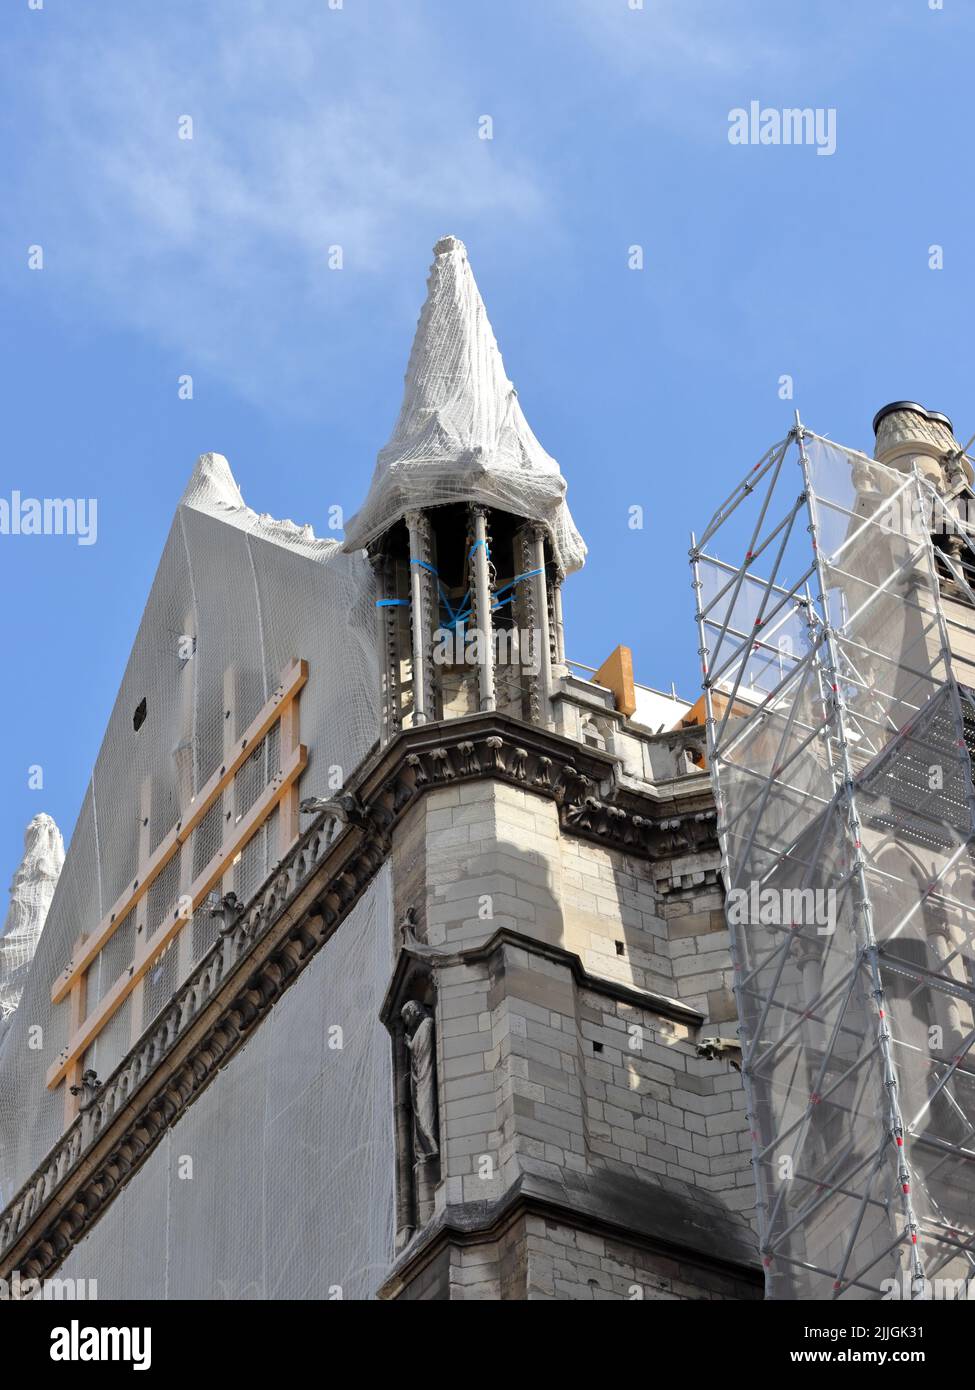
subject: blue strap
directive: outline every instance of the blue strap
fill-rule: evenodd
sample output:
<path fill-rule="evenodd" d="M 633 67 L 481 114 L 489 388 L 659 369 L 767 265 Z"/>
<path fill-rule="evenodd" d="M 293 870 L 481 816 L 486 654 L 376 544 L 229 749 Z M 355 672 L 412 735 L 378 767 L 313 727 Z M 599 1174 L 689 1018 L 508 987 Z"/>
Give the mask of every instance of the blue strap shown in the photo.
<path fill-rule="evenodd" d="M 411 557 L 410 564 L 424 568 L 436 577 L 438 581 L 438 590 L 440 599 L 446 608 L 452 620 L 455 616 L 455 612 L 449 600 L 446 595 L 442 585 L 439 581 L 440 578 L 437 569 L 431 564 L 421 559 Z"/>
<path fill-rule="evenodd" d="M 425 568 L 435 576 L 439 578 L 438 572 L 432 564 L 421 559 L 411 557 L 410 564 Z"/>
<path fill-rule="evenodd" d="M 444 626 L 447 628 L 455 628 L 461 623 L 465 621 L 471 614 L 473 608 L 469 605 L 456 613 L 452 613 L 451 618 Z"/>
<path fill-rule="evenodd" d="M 513 588 L 520 583 L 527 579 L 543 573 L 543 568 L 536 569 L 517 576 L 507 584 L 495 591 L 495 597 L 507 592 L 507 590 Z"/>
<path fill-rule="evenodd" d="M 389 600 L 377 600 L 375 605 L 377 608 L 397 606 L 410 606 L 410 600 L 404 599 L 393 599 Z"/>
<path fill-rule="evenodd" d="M 410 564 L 426 569 L 437 578 L 440 600 L 446 608 L 449 616 L 446 627 L 455 628 L 471 614 L 474 605 L 469 588 L 455 610 L 439 582 L 439 573 L 433 565 L 421 559 L 411 557 Z M 525 580 L 544 573 L 544 568 L 538 568 L 516 576 L 512 581 L 495 591 L 494 598 L 496 599 Z M 378 600 L 376 607 L 391 606 L 404 606 L 409 604 L 410 600 Z M 511 594 L 506 598 L 492 604 L 490 611 L 494 612 L 512 602 L 515 595 Z M 479 545 L 484 544 L 486 555 L 490 558 L 490 551 L 486 541 L 478 539 L 470 549 L 468 561 Z"/>
<path fill-rule="evenodd" d="M 496 599 L 525 580 L 543 573 L 544 569 L 540 568 L 520 575 L 495 592 L 494 597 Z M 515 596 L 512 592 L 507 598 L 501 598 L 496 602 L 492 603 L 490 612 L 494 612 L 513 602 Z M 455 615 L 457 621 L 469 616 L 473 605 L 472 599 L 469 607 Z M 467 602 L 470 594 L 462 602 Z"/>

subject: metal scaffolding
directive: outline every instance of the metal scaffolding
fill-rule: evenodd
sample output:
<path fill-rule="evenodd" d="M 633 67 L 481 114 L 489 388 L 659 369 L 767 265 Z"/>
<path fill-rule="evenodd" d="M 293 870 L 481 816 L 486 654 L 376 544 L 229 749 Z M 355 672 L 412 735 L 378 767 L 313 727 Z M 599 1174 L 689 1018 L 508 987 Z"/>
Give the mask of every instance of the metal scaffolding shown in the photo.
<path fill-rule="evenodd" d="M 805 430 L 797 416 L 794 430 L 766 454 L 715 515 L 691 554 L 713 771 L 752 1138 L 761 1248 L 770 1299 L 965 1297 L 975 1271 L 975 800 L 971 760 L 975 742 L 975 555 L 955 503 L 919 474 L 896 471 Z M 704 552 L 718 534 L 744 560 L 733 566 Z"/>

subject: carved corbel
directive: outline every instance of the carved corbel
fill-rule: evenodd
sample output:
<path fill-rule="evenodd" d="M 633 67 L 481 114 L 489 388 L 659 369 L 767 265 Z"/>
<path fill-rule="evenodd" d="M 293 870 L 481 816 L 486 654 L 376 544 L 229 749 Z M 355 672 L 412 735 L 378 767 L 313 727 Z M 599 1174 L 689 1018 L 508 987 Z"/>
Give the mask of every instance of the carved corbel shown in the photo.
<path fill-rule="evenodd" d="M 449 749 L 445 747 L 440 747 L 432 750 L 430 755 L 434 761 L 434 780 L 438 782 L 450 782 L 456 775 L 450 760 Z"/>
<path fill-rule="evenodd" d="M 511 763 L 508 770 L 510 775 L 521 781 L 527 780 L 527 765 L 528 753 L 526 749 L 517 745 L 512 751 Z"/>
<path fill-rule="evenodd" d="M 600 805 L 595 797 L 587 797 L 582 802 L 569 805 L 565 808 L 565 820 L 568 825 L 587 830 L 592 830 L 596 828 L 594 823 L 599 819 Z"/>
<path fill-rule="evenodd" d="M 458 743 L 458 750 L 462 758 L 461 768 L 462 774 L 466 776 L 479 776 L 481 772 L 481 767 L 476 748 L 473 742 L 469 740 Z"/>
<path fill-rule="evenodd" d="M 579 774 L 573 764 L 564 764 L 561 768 L 555 786 L 555 798 L 560 803 L 566 802 L 569 798 L 569 794 L 579 778 Z"/>
<path fill-rule="evenodd" d="M 399 813 L 409 802 L 414 796 L 416 788 L 415 778 L 408 774 L 404 770 L 399 772 L 392 787 L 392 807 L 394 815 Z"/>
<path fill-rule="evenodd" d="M 606 823 L 608 831 L 613 838 L 621 841 L 625 839 L 629 818 L 624 809 L 610 805 L 605 806 Z"/>
<path fill-rule="evenodd" d="M 486 745 L 490 754 L 490 770 L 497 772 L 505 773 L 507 769 L 502 755 L 503 739 L 495 735 L 487 738 Z"/>
<path fill-rule="evenodd" d="M 537 762 L 534 779 L 534 785 L 542 789 L 547 790 L 551 788 L 551 778 L 552 758 L 548 756 L 542 755 L 538 757 Z"/>

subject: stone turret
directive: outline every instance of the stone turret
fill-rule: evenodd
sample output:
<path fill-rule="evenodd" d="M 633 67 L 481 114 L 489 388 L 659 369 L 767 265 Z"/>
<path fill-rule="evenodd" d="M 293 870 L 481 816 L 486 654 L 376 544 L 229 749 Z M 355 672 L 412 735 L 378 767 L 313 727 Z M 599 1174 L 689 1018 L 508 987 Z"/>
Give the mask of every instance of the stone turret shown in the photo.
<path fill-rule="evenodd" d="M 942 413 L 928 410 L 915 402 L 898 400 L 885 406 L 874 416 L 873 427 L 876 438 L 874 455 L 877 460 L 890 468 L 909 473 L 914 465 L 941 491 L 953 485 L 953 473 L 961 469 L 961 474 L 970 485 L 973 479 L 973 468 L 961 455 L 961 449 L 955 437 L 951 420 Z"/>
<path fill-rule="evenodd" d="M 536 724 L 553 724 L 552 699 L 565 668 L 560 586 L 566 574 L 581 568 L 587 551 L 567 509 L 565 480 L 528 425 L 504 365 L 462 242 L 450 235 L 438 241 L 407 370 L 402 405 L 388 444 L 379 452 L 366 502 L 347 525 L 345 550 L 367 549 L 377 574 L 381 648 L 383 741 L 391 739 L 400 729 L 476 712 L 505 711 Z"/>

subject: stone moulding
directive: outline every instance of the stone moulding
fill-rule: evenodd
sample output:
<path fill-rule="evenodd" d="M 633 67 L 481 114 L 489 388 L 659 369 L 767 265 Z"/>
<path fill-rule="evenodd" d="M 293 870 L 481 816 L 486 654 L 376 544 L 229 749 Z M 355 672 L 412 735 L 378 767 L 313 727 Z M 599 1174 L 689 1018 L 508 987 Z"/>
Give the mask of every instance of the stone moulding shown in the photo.
<path fill-rule="evenodd" d="M 520 1222 L 533 1216 L 658 1255 L 689 1261 L 752 1287 L 758 1300 L 765 1281 L 754 1252 L 738 1233 L 719 1241 L 713 1237 L 688 1245 L 684 1228 L 680 1240 L 661 1237 L 659 1223 L 645 1219 L 629 1208 L 586 1211 L 568 1201 L 555 1184 L 525 1174 L 517 1186 L 498 1201 L 446 1207 L 396 1260 L 376 1294 L 380 1301 L 397 1301 L 435 1259 L 448 1250 L 495 1243 Z M 673 1197 L 664 1191 L 651 1189 L 648 1195 L 659 1203 L 660 1213 L 673 1208 Z"/>
<path fill-rule="evenodd" d="M 618 759 L 510 717 L 490 712 L 406 730 L 364 760 L 335 803 L 324 803 L 314 822 L 246 906 L 226 898 L 222 905 L 223 927 L 217 941 L 35 1171 L 0 1214 L 0 1277 L 44 1278 L 53 1272 L 191 1103 L 229 1060 L 348 914 L 389 854 L 393 825 L 428 790 L 474 779 L 500 779 L 556 802 L 562 831 L 651 860 L 716 849 L 713 805 L 708 787 L 679 802 L 618 790 Z"/>
<path fill-rule="evenodd" d="M 507 945 L 568 969 L 579 987 L 694 1029 L 699 1029 L 705 1020 L 700 1011 L 672 997 L 593 974 L 587 970 L 579 954 L 502 926 L 483 942 L 453 949 L 445 946 L 430 946 L 419 941 L 407 939 L 400 952 L 391 982 L 379 1014 L 387 1029 L 392 1029 L 396 1005 L 402 993 L 402 984 L 413 960 L 434 970 L 455 965 L 470 966 L 493 961 Z"/>

